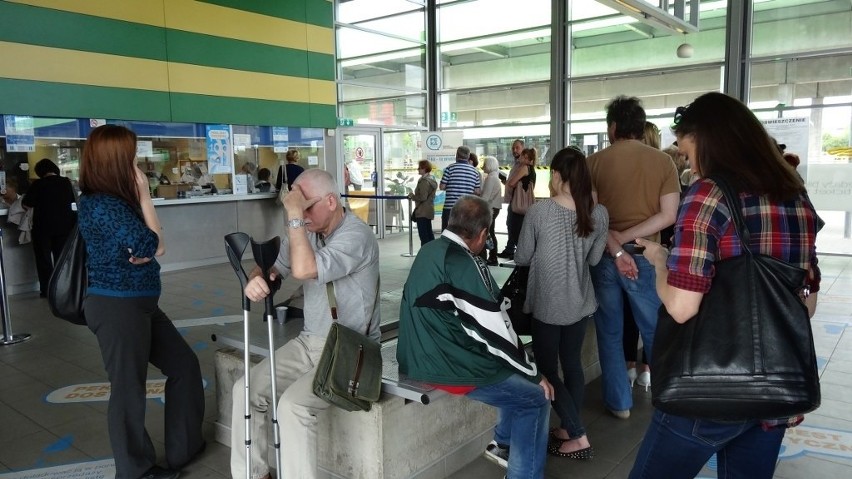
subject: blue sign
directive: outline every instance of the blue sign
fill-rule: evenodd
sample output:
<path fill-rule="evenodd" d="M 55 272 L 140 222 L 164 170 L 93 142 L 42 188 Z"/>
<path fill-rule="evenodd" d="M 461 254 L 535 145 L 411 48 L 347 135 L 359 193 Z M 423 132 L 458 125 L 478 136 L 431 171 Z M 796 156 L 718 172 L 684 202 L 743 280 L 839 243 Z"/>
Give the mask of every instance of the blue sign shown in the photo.
<path fill-rule="evenodd" d="M 6 138 L 6 148 L 8 152 L 34 152 L 34 122 L 32 116 L 4 115 L 4 127 Z"/>
<path fill-rule="evenodd" d="M 438 134 L 429 134 L 426 138 L 425 142 L 428 149 L 433 150 L 440 150 L 443 144 L 442 137 Z"/>
<path fill-rule="evenodd" d="M 208 170 L 209 174 L 232 173 L 232 153 L 230 137 L 230 130 L 228 125 L 207 125 L 206 131 Z"/>
<path fill-rule="evenodd" d="M 288 127 L 272 127 L 273 153 L 285 153 L 288 151 L 289 135 L 289 131 Z"/>

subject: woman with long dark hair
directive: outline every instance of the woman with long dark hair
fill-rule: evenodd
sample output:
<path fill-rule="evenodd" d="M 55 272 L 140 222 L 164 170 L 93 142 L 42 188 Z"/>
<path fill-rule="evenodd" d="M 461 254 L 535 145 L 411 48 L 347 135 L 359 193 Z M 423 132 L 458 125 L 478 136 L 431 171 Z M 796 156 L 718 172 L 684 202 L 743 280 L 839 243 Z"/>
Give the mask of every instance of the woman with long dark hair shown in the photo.
<path fill-rule="evenodd" d="M 527 211 L 514 259 L 517 265 L 530 265 L 527 299 L 523 311 L 533 314 L 532 335 L 533 351 L 540 371 L 554 387 L 555 395 L 553 406 L 560 419 L 560 426 L 551 431 L 552 443 L 547 450 L 552 455 L 577 459 L 589 459 L 594 453 L 580 417 L 585 384 L 581 355 L 582 346 L 588 323 L 597 308 L 589 267 L 598 263 L 605 249 L 608 227 L 608 216 L 605 208 L 595 202 L 592 192 L 592 183 L 585 156 L 579 149 L 568 147 L 557 153 L 551 162 L 550 199 L 537 202 Z M 563 378 L 557 373 L 561 363 Z"/>
<path fill-rule="evenodd" d="M 199 360 L 158 304 L 161 289 L 160 268 L 155 256 L 164 254 L 162 230 L 152 201 L 146 176 L 136 165 L 136 134 L 118 125 L 104 125 L 93 130 L 85 144 L 80 171 L 79 229 L 87 248 L 88 286 L 84 307 L 87 325 L 96 335 L 111 386 L 108 413 L 109 437 L 115 460 L 117 479 L 154 479 L 177 478 L 180 469 L 204 449 L 201 428 L 205 405 Z M 159 369 L 167 378 L 165 389 L 165 448 L 169 469 L 157 467 L 154 447 L 145 428 L 146 381 L 149 362 Z"/>
<path fill-rule="evenodd" d="M 676 109 L 674 129 L 680 152 L 686 155 L 692 170 L 701 177 L 686 191 L 679 209 L 671 254 L 657 243 L 636 239 L 647 248 L 644 254 L 655 268 L 657 291 L 667 311 L 677 323 L 685 323 L 696 315 L 703 298 L 714 281 L 714 262 L 743 255 L 743 248 L 732 219 L 732 210 L 715 179 L 726 182 L 739 197 L 742 215 L 750 234 L 749 250 L 753 253 L 770 256 L 808 271 L 810 295 L 803 299 L 811 316 L 815 310 L 820 277 L 815 246 L 818 223 L 817 215 L 795 170 L 785 162 L 760 122 L 744 103 L 721 93 L 706 93 L 687 106 Z M 655 410 L 629 478 L 693 478 L 712 455 L 716 453 L 719 477 L 772 478 L 786 428 L 798 424 L 802 418 L 755 418 L 745 421 L 719 422 L 708 419 L 682 417 Z"/>

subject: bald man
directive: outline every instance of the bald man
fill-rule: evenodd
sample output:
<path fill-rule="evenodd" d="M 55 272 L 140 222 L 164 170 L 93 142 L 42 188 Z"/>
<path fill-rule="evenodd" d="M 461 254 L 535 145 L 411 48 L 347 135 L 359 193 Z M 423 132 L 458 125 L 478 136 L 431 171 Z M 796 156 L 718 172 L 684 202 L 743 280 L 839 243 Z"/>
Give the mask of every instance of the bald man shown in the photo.
<path fill-rule="evenodd" d="M 379 278 L 378 245 L 371 228 L 343 207 L 336 183 L 329 173 L 314 168 L 301 174 L 283 201 L 287 223 L 279 254 L 269 280 L 289 275 L 304 282 L 304 327 L 299 336 L 289 341 L 275 352 L 277 389 L 281 395 L 277 408 L 282 443 L 281 447 L 282 479 L 311 479 L 317 477 L 316 433 L 317 413 L 328 407 L 328 403 L 313 394 L 312 383 L 332 320 L 327 284 L 331 282 L 336 299 L 339 323 L 354 330 L 365 332 L 377 341 L 380 337 L 378 290 Z M 271 399 L 271 383 L 268 358 L 252 368 L 250 402 L 253 412 L 251 418 L 252 449 L 251 478 L 258 479 L 269 476 L 267 431 L 265 426 L 270 422 L 266 416 Z M 233 398 L 231 448 L 231 471 L 234 478 L 246 478 L 244 377 L 234 385 Z M 258 267 L 252 271 L 244 293 L 252 301 L 261 301 L 271 292 Z"/>

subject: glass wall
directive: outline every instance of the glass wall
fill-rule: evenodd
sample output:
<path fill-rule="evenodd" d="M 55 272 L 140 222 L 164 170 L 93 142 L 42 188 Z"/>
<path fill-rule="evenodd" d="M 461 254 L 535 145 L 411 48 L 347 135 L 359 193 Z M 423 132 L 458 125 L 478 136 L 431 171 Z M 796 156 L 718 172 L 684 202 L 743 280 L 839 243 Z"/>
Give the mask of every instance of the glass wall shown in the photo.
<path fill-rule="evenodd" d="M 438 100 L 441 118 L 439 124 L 441 129 L 463 129 L 466 144 L 474 151 L 484 152 L 492 149 L 488 145 L 511 143 L 515 136 L 495 136 L 495 127 L 503 125 L 523 125 L 531 127 L 550 124 L 550 102 L 551 0 L 527 0 L 521 9 L 515 0 L 477 0 L 472 1 L 440 2 L 436 13 L 438 22 L 437 45 L 440 59 Z M 505 149 L 501 147 L 493 155 L 506 164 Z M 521 137 L 531 133 L 519 132 Z"/>
<path fill-rule="evenodd" d="M 686 2 L 680 24 L 632 15 L 628 6 L 618 10 L 595 0 L 565 2 L 564 37 L 553 13 L 554 0 L 438 0 L 435 12 L 426 12 L 419 1 L 372 2 L 381 12 L 371 11 L 367 0 L 354 0 L 338 4 L 340 28 L 362 28 L 363 33 L 389 36 L 389 40 L 370 39 L 371 44 L 341 47 L 341 115 L 405 129 L 413 126 L 462 131 L 464 143 L 479 155 L 494 155 L 505 169 L 511 164 L 510 143 L 519 137 L 538 150 L 544 166 L 554 152 L 566 145 L 551 143 L 551 122 L 564 121 L 557 129 L 565 140 L 591 153 L 607 146 L 604 105 L 618 94 L 640 97 L 650 120 L 662 129 L 664 146 L 674 140 L 669 130 L 675 108 L 707 92 L 724 90 L 728 8 L 734 0 L 698 0 Z M 852 3 L 834 0 L 753 0 L 751 43 L 746 72 L 750 83 L 749 105 L 775 133 L 790 124 L 805 125 L 804 140 L 786 142 L 798 148 L 803 164 L 799 169 L 828 225 L 820 240 L 822 251 L 852 253 L 852 171 L 850 149 L 852 110 Z M 436 23 L 436 90 L 426 92 L 424 17 L 434 14 Z M 665 8 L 670 17 L 676 14 L 673 1 L 647 0 L 648 7 Z M 438 117 L 429 121 L 423 113 L 433 94 L 438 107 Z M 553 58 L 554 45 L 558 46 L 565 58 Z M 563 100 L 554 94 L 564 87 L 564 105 Z M 550 71 L 558 65 L 565 73 Z"/>
<path fill-rule="evenodd" d="M 424 127 L 426 123 L 425 94 L 425 9 L 423 2 L 402 0 L 352 0 L 338 3 L 336 21 L 337 69 L 339 114 L 345 126 L 375 125 Z"/>
<path fill-rule="evenodd" d="M 206 125 L 189 123 L 157 123 L 114 120 L 109 123 L 122 125 L 137 133 L 137 164 L 148 176 L 152 192 L 155 196 L 161 193 L 156 189 L 161 185 L 185 184 L 199 187 L 197 195 L 214 193 L 227 194 L 233 191 L 232 173 L 212 174 L 208 171 Z M 58 165 L 62 176 L 66 176 L 76 185 L 79 175 L 79 167 L 85 139 L 93 127 L 88 119 L 63 119 L 34 117 L 33 121 L 34 147 L 32 152 L 7 152 L 5 137 L 0 136 L 0 164 L 7 174 L 16 176 L 21 192 L 25 192 L 28 183 L 36 179 L 34 165 L 45 157 Z M 246 173 L 252 175 L 254 185 L 263 169 L 268 170 L 274 186 L 279 165 L 284 163 L 286 150 L 296 150 L 300 153 L 299 164 L 305 168 L 321 167 L 325 165 L 324 131 L 320 128 L 288 128 L 288 140 L 283 152 L 274 152 L 271 127 L 235 125 L 224 125 L 231 131 L 232 161 L 228 168 L 237 174 Z"/>
<path fill-rule="evenodd" d="M 852 3 L 811 0 L 792 1 L 774 0 L 755 4 L 749 105 L 767 125 L 768 129 L 787 150 L 801 158 L 797 169 L 806 182 L 810 196 L 826 225 L 818 236 L 817 248 L 822 252 L 852 254 L 852 141 L 850 135 L 852 120 L 852 34 Z"/>

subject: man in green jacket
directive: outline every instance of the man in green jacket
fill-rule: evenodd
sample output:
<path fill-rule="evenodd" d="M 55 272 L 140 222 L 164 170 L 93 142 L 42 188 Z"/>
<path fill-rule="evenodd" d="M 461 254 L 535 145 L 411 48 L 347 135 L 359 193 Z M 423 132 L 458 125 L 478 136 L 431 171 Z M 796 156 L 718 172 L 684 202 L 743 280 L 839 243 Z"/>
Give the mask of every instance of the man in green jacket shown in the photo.
<path fill-rule="evenodd" d="M 485 245 L 491 220 L 491 209 L 487 202 L 475 196 L 462 196 L 452 208 L 448 226 L 439 239 L 423 246 L 417 255 L 404 288 L 400 311 L 400 325 L 397 355 L 401 373 L 412 379 L 428 383 L 453 394 L 462 394 L 498 408 L 499 412 L 493 440 L 486 450 L 485 457 L 507 468 L 507 477 L 544 477 L 550 403 L 554 393 L 551 385 L 541 376 L 521 345 L 505 311 L 508 305 L 484 262 L 478 256 Z"/>

